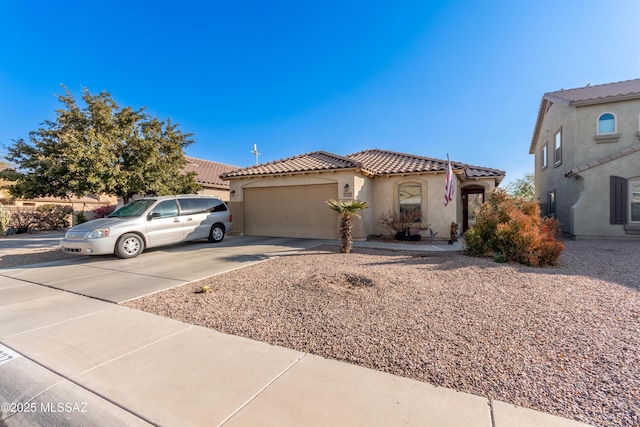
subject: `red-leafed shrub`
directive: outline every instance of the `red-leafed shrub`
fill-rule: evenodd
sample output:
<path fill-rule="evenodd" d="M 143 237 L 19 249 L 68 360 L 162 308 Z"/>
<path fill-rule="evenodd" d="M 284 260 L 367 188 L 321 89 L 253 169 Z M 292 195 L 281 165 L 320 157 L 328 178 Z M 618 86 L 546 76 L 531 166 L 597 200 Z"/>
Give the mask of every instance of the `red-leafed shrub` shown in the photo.
<path fill-rule="evenodd" d="M 116 207 L 115 205 L 105 205 L 91 211 L 93 219 L 103 218 L 114 211 Z"/>
<path fill-rule="evenodd" d="M 497 261 L 508 262 L 517 262 L 525 265 L 536 266 L 555 265 L 565 247 L 558 239 L 560 231 L 558 221 L 552 218 L 541 218 L 539 208 L 536 203 L 519 198 L 512 198 L 505 191 L 497 190 L 490 195 L 487 203 L 482 206 L 477 215 L 476 222 L 465 234 L 465 249 L 468 254 L 476 256 L 484 256 L 492 254 Z"/>

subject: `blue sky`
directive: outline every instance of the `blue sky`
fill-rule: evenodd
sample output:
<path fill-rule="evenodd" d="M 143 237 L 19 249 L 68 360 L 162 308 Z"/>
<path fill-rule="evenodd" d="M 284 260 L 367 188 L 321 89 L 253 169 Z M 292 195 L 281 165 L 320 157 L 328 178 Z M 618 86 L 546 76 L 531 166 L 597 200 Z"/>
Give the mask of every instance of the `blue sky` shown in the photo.
<path fill-rule="evenodd" d="M 445 159 L 448 153 L 452 160 L 506 170 L 508 183 L 533 170 L 533 157 L 527 154 L 541 97 L 548 91 L 640 78 L 640 1 L 630 0 L 452 1 L 248 1 L 23 1 L 0 0 L 0 155 L 6 154 L 6 147 L 36 129 L 45 120 L 54 120 L 62 83 L 79 98 L 84 86 L 94 94 L 106 89 L 121 106 L 145 107 L 152 115 L 179 123 L 182 131 L 194 133 L 196 142 L 186 150 L 187 155 L 243 167 L 256 163 L 251 148 L 257 143 L 261 163 L 318 150 L 344 155 L 373 147 Z"/>

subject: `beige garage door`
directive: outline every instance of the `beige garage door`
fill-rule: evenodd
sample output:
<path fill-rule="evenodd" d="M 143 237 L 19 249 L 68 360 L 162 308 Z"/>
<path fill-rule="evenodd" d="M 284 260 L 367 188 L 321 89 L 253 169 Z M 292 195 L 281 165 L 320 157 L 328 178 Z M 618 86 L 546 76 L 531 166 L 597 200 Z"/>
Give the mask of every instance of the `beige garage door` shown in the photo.
<path fill-rule="evenodd" d="M 245 234 L 255 236 L 290 237 L 333 239 L 338 238 L 338 214 L 329 208 L 325 202 L 330 199 L 337 199 L 337 184 L 291 186 L 262 188 L 248 188 L 244 190 L 245 210 Z"/>

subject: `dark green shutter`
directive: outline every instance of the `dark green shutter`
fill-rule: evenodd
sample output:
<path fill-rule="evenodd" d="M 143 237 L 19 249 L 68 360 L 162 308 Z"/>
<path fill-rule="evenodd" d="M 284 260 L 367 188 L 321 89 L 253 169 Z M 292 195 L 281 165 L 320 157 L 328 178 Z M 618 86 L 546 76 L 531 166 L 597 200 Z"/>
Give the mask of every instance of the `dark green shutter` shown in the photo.
<path fill-rule="evenodd" d="M 627 199 L 628 192 L 627 187 L 627 181 L 625 178 L 614 176 L 610 176 L 610 224 L 627 224 L 627 210 L 628 212 Z"/>

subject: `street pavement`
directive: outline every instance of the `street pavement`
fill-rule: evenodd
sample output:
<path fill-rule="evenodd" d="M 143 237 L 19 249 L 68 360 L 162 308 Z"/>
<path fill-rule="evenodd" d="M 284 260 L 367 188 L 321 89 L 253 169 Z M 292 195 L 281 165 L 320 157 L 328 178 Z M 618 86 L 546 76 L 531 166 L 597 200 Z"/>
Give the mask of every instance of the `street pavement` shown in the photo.
<path fill-rule="evenodd" d="M 123 307 L 117 303 L 321 244 L 330 242 L 316 240 L 228 236 L 221 245 L 198 242 L 145 252 L 137 258 L 125 261 L 110 256 L 84 257 L 38 265 L 0 270 L 0 425 L 15 426 L 119 426 L 157 425 L 168 426 L 391 426 L 396 425 L 441 426 L 524 427 L 535 426 L 570 427 L 584 424 L 500 402 L 365 368 L 192 325 Z M 445 250 L 457 248 L 421 245 L 413 250 Z"/>

